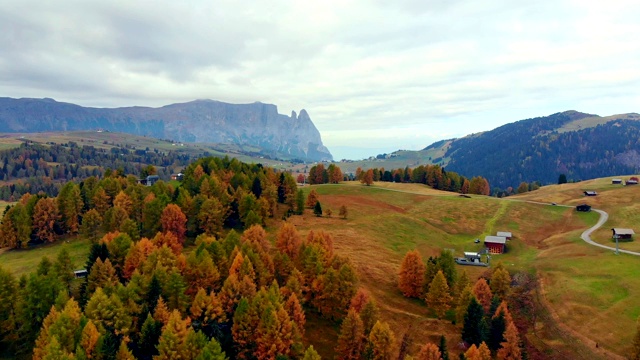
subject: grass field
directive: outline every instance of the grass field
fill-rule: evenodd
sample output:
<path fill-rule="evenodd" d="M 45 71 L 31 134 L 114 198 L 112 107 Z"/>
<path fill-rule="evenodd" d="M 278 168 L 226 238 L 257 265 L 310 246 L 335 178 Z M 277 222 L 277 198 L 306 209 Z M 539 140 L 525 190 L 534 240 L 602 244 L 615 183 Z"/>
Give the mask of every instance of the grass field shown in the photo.
<path fill-rule="evenodd" d="M 57 243 L 40 245 L 29 249 L 10 250 L 2 249 L 0 253 L 0 266 L 11 271 L 17 277 L 30 272 L 34 270 L 45 255 L 54 262 L 58 254 L 65 247 L 70 255 L 74 266 L 79 269 L 83 268 L 89 254 L 90 244 L 88 240 L 77 238 L 71 238 L 68 240 L 59 240 Z"/>

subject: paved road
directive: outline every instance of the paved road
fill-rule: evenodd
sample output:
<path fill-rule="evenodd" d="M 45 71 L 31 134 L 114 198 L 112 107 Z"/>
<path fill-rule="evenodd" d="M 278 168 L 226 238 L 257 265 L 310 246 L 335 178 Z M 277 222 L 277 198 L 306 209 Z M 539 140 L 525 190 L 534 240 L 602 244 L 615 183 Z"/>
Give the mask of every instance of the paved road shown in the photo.
<path fill-rule="evenodd" d="M 584 231 L 581 235 L 582 239 L 589 244 L 606 249 L 616 251 L 615 247 L 608 246 L 597 243 L 593 241 L 590 237 L 591 234 L 602 226 L 608 219 L 608 215 L 605 211 L 596 209 L 592 209 L 600 214 L 600 217 L 597 223 L 592 227 Z M 640 256 L 640 252 L 636 252 L 627 250 L 620 249 L 619 252 L 628 254 L 633 255 Z"/>

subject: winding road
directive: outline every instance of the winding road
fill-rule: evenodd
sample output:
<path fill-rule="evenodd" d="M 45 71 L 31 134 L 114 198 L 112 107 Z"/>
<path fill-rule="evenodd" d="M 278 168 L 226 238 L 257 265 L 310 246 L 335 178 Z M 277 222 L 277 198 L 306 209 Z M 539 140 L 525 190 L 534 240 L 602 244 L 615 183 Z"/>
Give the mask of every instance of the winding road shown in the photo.
<path fill-rule="evenodd" d="M 597 223 L 592 227 L 586 230 L 581 234 L 581 238 L 586 242 L 591 245 L 610 250 L 616 251 L 615 247 L 608 246 L 597 243 L 592 240 L 590 236 L 593 232 L 600 228 L 608 219 L 608 213 L 602 210 L 596 209 L 591 209 L 594 211 L 599 213 L 600 217 Z M 624 253 L 632 255 L 640 256 L 640 252 L 636 252 L 627 250 L 620 249 L 618 250 L 620 253 Z"/>

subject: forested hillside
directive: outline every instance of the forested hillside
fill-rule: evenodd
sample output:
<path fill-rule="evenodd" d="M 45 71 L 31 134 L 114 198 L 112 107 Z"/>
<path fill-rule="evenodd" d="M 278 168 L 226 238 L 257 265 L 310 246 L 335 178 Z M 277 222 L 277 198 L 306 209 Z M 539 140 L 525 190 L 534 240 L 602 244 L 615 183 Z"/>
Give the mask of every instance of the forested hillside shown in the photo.
<path fill-rule="evenodd" d="M 207 156 L 206 152 L 199 154 L 188 154 L 170 151 L 165 152 L 149 149 L 131 149 L 124 147 L 114 147 L 108 150 L 88 145 L 81 146 L 74 142 L 62 144 L 49 144 L 45 145 L 25 142 L 18 148 L 0 151 L 0 161 L 3 165 L 0 169 L 0 179 L 5 183 L 0 188 L 0 200 L 15 201 L 27 192 L 36 193 L 42 191 L 53 196 L 57 195 L 59 190 L 66 181 L 81 181 L 92 176 L 102 177 L 108 169 L 113 169 L 121 174 L 141 175 L 146 167 L 150 165 L 154 166 L 160 179 L 169 180 L 171 174 L 184 168 L 197 157 Z"/>
<path fill-rule="evenodd" d="M 560 174 L 565 174 L 569 180 L 589 179 L 606 176 L 630 174 L 637 173 L 640 168 L 640 122 L 627 120 L 618 120 L 576 131 L 558 132 L 557 130 L 567 123 L 591 115 L 572 112 L 564 112 L 545 117 L 521 121 L 503 126 L 491 131 L 469 136 L 453 141 L 447 151 L 446 156 L 451 159 L 445 168 L 467 175 L 480 175 L 487 178 L 492 186 L 501 188 L 516 187 L 522 182 L 539 181 L 544 184 L 556 183 Z"/>

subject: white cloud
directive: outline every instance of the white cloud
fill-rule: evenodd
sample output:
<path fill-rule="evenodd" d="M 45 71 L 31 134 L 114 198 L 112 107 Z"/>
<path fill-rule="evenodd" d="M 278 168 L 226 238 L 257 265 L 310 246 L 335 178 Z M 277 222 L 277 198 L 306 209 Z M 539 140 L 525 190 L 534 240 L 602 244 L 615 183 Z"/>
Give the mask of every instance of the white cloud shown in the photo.
<path fill-rule="evenodd" d="M 10 0 L 4 3 L 0 19 L 0 96 L 49 97 L 90 106 L 160 105 L 199 98 L 210 98 L 230 102 L 262 101 L 277 104 L 282 113 L 306 108 L 329 146 L 345 146 L 371 139 L 402 147 L 420 137 L 459 136 L 492 128 L 508 122 L 570 109 L 605 115 L 636 110 L 640 94 L 640 43 L 635 39 L 640 31 L 640 2 L 611 0 L 606 2 L 568 0 L 525 2 L 501 0 L 477 1 L 410 0 L 394 1 L 293 1 L 279 0 L 267 2 L 205 1 L 176 2 L 120 1 L 109 2 L 61 0 L 54 3 Z"/>

